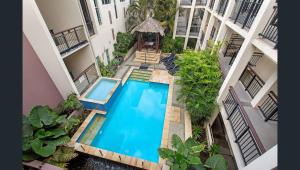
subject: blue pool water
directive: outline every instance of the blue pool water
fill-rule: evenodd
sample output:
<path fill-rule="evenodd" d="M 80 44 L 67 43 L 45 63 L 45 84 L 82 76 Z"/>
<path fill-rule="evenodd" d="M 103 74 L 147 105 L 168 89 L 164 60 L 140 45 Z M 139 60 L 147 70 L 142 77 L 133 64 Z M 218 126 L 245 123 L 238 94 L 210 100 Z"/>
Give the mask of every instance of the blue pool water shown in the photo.
<path fill-rule="evenodd" d="M 118 81 L 107 79 L 102 78 L 86 96 L 86 98 L 91 99 L 97 100 L 100 101 L 105 100 L 108 95 L 117 82 Z"/>
<path fill-rule="evenodd" d="M 139 158 L 157 163 L 159 159 L 158 150 L 161 144 L 162 133 L 165 113 L 169 86 L 165 84 L 127 80 L 119 95 L 108 112 L 106 121 L 95 137 L 91 144 L 92 146 L 130 156 Z"/>

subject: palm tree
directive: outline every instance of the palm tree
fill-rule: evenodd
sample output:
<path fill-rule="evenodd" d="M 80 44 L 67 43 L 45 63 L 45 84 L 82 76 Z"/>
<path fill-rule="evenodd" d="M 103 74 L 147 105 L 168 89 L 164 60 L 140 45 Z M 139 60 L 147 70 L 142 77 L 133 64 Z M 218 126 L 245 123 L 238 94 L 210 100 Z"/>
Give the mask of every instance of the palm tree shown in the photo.
<path fill-rule="evenodd" d="M 175 0 L 154 0 L 153 8 L 154 10 L 154 18 L 160 21 L 162 25 L 166 30 L 166 32 L 173 32 L 175 17 L 177 10 L 176 5 L 177 1 Z"/>
<path fill-rule="evenodd" d="M 144 21 L 150 14 L 151 17 L 153 13 L 152 10 L 153 7 L 152 0 L 135 0 L 128 8 L 126 13 L 127 15 L 127 30 L 130 31 L 135 27 Z"/>

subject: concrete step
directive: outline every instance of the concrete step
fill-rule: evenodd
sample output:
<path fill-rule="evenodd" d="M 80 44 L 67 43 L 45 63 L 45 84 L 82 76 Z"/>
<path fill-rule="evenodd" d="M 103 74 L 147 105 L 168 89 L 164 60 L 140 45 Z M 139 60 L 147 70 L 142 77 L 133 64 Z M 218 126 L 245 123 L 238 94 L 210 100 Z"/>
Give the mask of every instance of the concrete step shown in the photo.
<path fill-rule="evenodd" d="M 101 116 L 97 116 L 93 122 L 90 126 L 88 130 L 85 133 L 80 142 L 87 145 L 90 145 L 95 137 L 102 126 L 106 118 Z"/>

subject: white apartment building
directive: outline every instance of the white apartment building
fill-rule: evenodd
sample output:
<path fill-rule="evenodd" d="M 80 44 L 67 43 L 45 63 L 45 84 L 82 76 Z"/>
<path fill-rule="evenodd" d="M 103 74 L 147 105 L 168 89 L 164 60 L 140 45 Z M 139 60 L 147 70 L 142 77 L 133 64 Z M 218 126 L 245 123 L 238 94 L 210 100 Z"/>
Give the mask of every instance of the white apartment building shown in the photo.
<path fill-rule="evenodd" d="M 51 78 L 64 99 L 70 92 L 74 92 L 80 95 L 89 85 L 93 83 L 100 74 L 97 64 L 98 59 L 106 64 L 113 59 L 113 54 L 114 49 L 113 45 L 116 41 L 117 32 L 126 32 L 125 23 L 125 13 L 129 5 L 129 0 L 77 0 L 73 1 L 67 0 L 53 0 L 49 1 L 43 0 L 27 0 L 23 2 L 23 32 Z"/>
<path fill-rule="evenodd" d="M 220 64 L 224 79 L 217 100 L 219 106 L 219 110 L 208 123 L 207 126 L 210 143 L 216 143 L 220 145 L 222 154 L 234 165 L 236 169 L 251 170 L 264 170 L 277 168 L 277 122 L 278 118 L 277 83 L 277 51 L 276 47 L 278 42 L 277 37 L 277 4 L 275 0 L 177 0 L 179 10 L 176 15 L 173 37 L 181 37 L 185 38 L 184 48 L 188 48 L 197 50 L 206 48 L 208 40 L 223 42 L 220 52 L 219 58 Z M 229 168 L 235 168 L 231 164 Z"/>

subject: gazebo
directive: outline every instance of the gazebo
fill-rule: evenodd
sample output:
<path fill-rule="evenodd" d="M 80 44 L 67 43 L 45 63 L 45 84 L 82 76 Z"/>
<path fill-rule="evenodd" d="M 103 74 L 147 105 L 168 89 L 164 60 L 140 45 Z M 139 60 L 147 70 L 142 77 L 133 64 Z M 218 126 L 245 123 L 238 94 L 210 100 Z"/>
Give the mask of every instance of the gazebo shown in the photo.
<path fill-rule="evenodd" d="M 142 59 L 140 58 L 146 58 L 145 56 L 147 56 L 147 59 L 151 61 L 151 57 L 153 57 L 153 62 L 154 64 L 160 56 L 159 44 L 160 42 L 160 36 L 165 36 L 164 29 L 160 24 L 160 22 L 156 20 L 151 17 L 149 17 L 139 25 L 134 28 L 131 32 L 132 34 L 136 32 L 137 34 L 138 41 L 137 44 L 137 48 L 138 50 L 136 54 L 136 60 L 138 61 Z M 147 34 L 148 33 L 154 33 L 155 35 L 155 42 L 153 41 L 144 40 L 143 35 Z M 155 49 L 154 55 L 153 52 L 149 52 L 148 49 L 150 48 Z M 146 48 L 146 52 L 142 52 L 144 48 L 145 50 Z"/>

